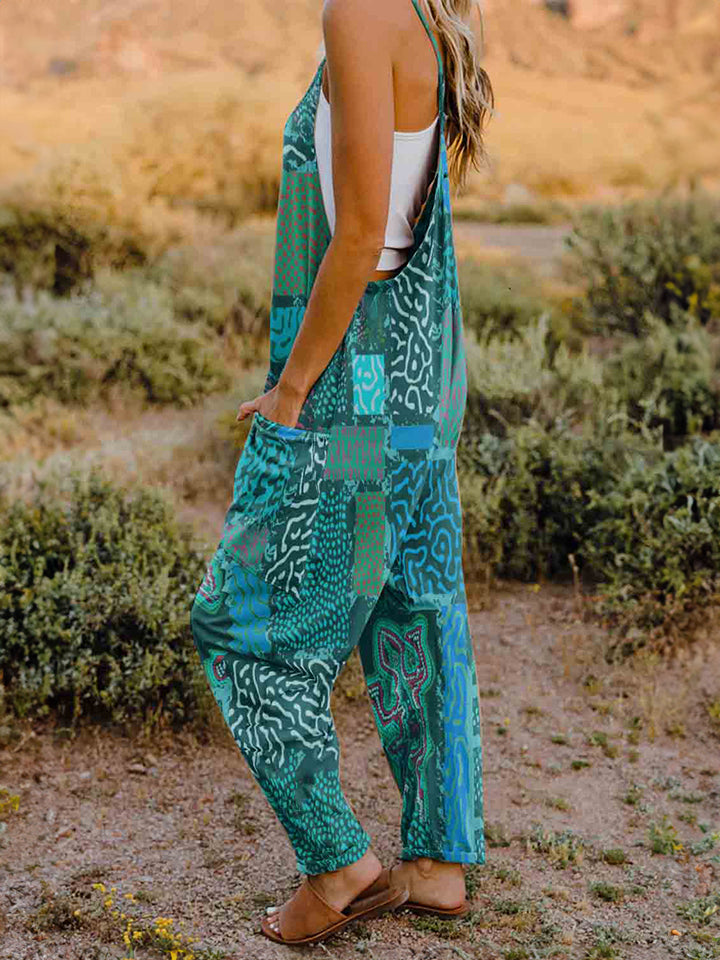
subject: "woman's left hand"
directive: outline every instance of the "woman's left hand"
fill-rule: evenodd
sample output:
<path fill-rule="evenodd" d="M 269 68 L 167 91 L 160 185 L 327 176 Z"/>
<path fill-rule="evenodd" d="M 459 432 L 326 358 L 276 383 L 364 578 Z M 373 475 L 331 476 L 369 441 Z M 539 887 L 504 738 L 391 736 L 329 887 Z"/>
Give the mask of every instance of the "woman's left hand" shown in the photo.
<path fill-rule="evenodd" d="M 241 403 L 239 409 L 236 420 L 241 421 L 254 412 L 258 412 L 267 419 L 286 426 L 295 427 L 304 401 L 298 397 L 291 397 L 280 390 L 278 384 L 271 390 L 255 399 Z"/>

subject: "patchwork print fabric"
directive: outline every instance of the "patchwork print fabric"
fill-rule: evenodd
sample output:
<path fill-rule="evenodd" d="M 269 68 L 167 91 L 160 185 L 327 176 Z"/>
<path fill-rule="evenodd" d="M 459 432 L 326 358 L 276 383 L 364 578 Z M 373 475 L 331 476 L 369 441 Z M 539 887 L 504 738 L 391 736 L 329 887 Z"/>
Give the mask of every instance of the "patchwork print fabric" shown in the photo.
<path fill-rule="evenodd" d="M 302 873 L 322 873 L 356 861 L 370 842 L 343 795 L 338 774 L 339 749 L 330 711 L 330 695 L 339 670 L 358 645 L 378 731 L 402 800 L 401 856 L 484 863 L 481 717 L 462 570 L 462 520 L 455 455 L 466 404 L 467 380 L 448 182 L 442 61 L 435 45 L 439 71 L 440 149 L 429 197 L 415 226 L 411 259 L 394 278 L 368 284 L 338 349 L 310 392 L 292 429 L 255 414 L 237 469 L 222 536 L 192 605 L 192 632 L 209 683 L 236 742 L 286 830 Z M 270 363 L 264 389 L 275 386 L 289 356 L 330 237 L 314 152 L 314 128 L 323 64 L 285 126 L 271 317 Z M 434 45 L 435 40 L 416 1 L 412 2 Z"/>
<path fill-rule="evenodd" d="M 373 480 L 382 480 L 384 473 L 384 447 L 386 431 L 385 426 L 337 425 L 332 428 L 330 448 L 325 475 L 336 479 Z"/>
<path fill-rule="evenodd" d="M 361 354 L 353 358 L 353 373 L 354 413 L 359 414 L 382 414 L 384 410 L 385 391 L 384 356 L 380 354 Z"/>
<path fill-rule="evenodd" d="M 385 534 L 385 500 L 383 492 L 373 492 L 356 493 L 354 580 L 353 587 L 355 593 L 373 596 L 378 596 L 383 586 L 384 574 Z"/>

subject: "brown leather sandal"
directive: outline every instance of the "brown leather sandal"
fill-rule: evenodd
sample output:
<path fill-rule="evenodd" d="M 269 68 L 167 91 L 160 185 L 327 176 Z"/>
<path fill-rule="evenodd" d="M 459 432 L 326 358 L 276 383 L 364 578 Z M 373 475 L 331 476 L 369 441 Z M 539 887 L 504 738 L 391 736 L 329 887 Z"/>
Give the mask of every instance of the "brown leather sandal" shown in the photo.
<path fill-rule="evenodd" d="M 447 919 L 451 919 L 463 917 L 469 914 L 471 909 L 469 903 L 465 901 L 453 908 L 444 908 L 432 906 L 408 900 L 402 906 L 418 915 L 431 915 Z"/>
<path fill-rule="evenodd" d="M 326 902 L 313 885 L 311 876 L 307 876 L 293 896 L 272 916 L 278 916 L 280 929 L 276 932 L 267 918 L 261 924 L 263 934 L 275 942 L 295 945 L 316 943 L 338 932 L 353 921 L 370 919 L 397 908 L 405 902 L 409 895 L 407 888 L 397 888 L 390 885 L 390 870 L 383 870 L 377 880 L 362 892 L 342 911 L 338 911 Z"/>
<path fill-rule="evenodd" d="M 400 905 L 405 909 L 419 915 L 430 915 L 447 919 L 451 919 L 463 917 L 469 914 L 471 909 L 469 902 L 465 899 L 459 904 L 451 908 L 434 906 L 413 901 L 408 898 Z M 389 874 L 385 882 L 389 884 L 393 883 L 391 875 L 393 868 L 392 866 L 388 870 L 382 872 Z M 373 884 L 362 895 L 367 896 L 375 892 Z M 378 884 L 383 880 L 383 873 L 375 883 Z M 357 898 L 353 903 L 357 904 Z"/>

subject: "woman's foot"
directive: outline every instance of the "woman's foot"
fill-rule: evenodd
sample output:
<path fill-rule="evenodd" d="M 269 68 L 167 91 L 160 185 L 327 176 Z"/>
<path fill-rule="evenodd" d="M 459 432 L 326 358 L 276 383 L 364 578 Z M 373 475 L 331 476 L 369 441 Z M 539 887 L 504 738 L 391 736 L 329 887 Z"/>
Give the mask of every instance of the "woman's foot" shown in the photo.
<path fill-rule="evenodd" d="M 378 857 L 369 849 L 359 860 L 339 870 L 312 876 L 313 886 L 319 895 L 332 907 L 339 911 L 343 911 L 357 896 L 373 884 L 383 871 Z M 278 907 L 271 907 L 267 909 L 269 925 L 279 934 Z"/>
<path fill-rule="evenodd" d="M 434 860 L 422 857 L 414 860 L 404 860 L 392 867 L 392 882 L 400 886 L 406 886 L 410 893 L 408 902 L 444 909 L 452 909 L 466 902 L 465 874 L 462 864 Z"/>

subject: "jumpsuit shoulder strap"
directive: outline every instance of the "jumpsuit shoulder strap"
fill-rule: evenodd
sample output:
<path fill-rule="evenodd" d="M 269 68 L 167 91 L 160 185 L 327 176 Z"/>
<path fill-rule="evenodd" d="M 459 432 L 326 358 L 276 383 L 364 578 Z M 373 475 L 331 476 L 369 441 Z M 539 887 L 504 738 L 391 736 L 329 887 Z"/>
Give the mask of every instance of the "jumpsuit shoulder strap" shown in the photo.
<path fill-rule="evenodd" d="M 417 0 L 412 0 L 412 4 L 422 23 L 431 41 L 436 54 L 438 66 L 438 84 L 439 94 L 444 93 L 444 71 L 442 55 L 439 49 L 435 35 L 431 29 L 426 17 Z M 444 96 L 440 96 L 440 109 L 443 109 Z"/>

